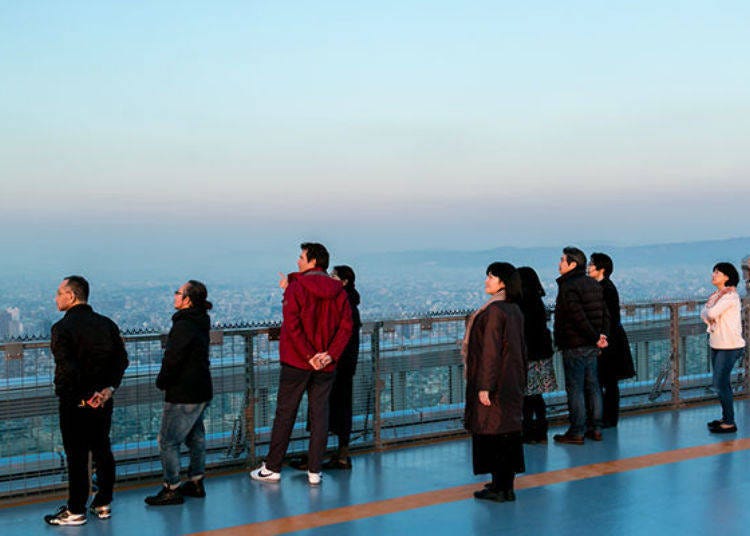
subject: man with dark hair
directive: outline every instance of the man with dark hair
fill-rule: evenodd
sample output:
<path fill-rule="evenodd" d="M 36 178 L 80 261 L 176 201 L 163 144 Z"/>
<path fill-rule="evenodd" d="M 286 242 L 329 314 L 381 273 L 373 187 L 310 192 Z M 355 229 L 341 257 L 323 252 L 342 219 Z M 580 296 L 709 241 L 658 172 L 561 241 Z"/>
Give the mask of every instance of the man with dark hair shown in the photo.
<path fill-rule="evenodd" d="M 315 261 L 316 267 L 324 271 L 328 270 L 330 257 L 326 247 L 319 243 L 301 243 L 300 248 L 306 253 L 307 261 Z"/>
<path fill-rule="evenodd" d="M 65 312 L 65 316 L 52 326 L 50 347 L 55 359 L 55 392 L 59 399 L 60 428 L 67 460 L 69 488 L 68 502 L 54 514 L 45 516 L 45 521 L 52 525 L 81 525 L 87 522 L 86 507 L 90 486 L 88 465 L 89 451 L 96 466 L 98 491 L 90 506 L 91 513 L 102 519 L 110 518 L 115 472 L 115 462 L 111 449 L 109 436 L 113 409 L 112 395 L 121 382 L 125 370 L 129 363 L 120 330 L 112 320 L 96 313 L 88 304 L 89 284 L 82 276 L 69 276 L 59 285 L 55 299 L 58 310 Z"/>
<path fill-rule="evenodd" d="M 558 292 L 555 309 L 554 326 L 554 337 L 557 347 L 562 350 L 570 425 L 566 433 L 554 435 L 554 440 L 561 443 L 583 445 L 585 436 L 596 441 L 601 441 L 602 413 L 602 399 L 597 377 L 597 358 L 600 348 L 607 347 L 608 316 L 600 285 L 586 274 L 586 256 L 579 248 L 565 247 L 559 265 Z"/>
<path fill-rule="evenodd" d="M 329 259 L 328 250 L 321 244 L 303 242 L 297 264 L 299 271 L 282 277 L 279 283 L 284 292 L 279 352 L 281 365 L 277 403 L 268 455 L 264 463 L 249 474 L 253 479 L 266 482 L 279 482 L 281 465 L 287 450 L 302 395 L 307 391 L 310 434 L 308 465 L 308 482 L 312 485 L 320 485 L 322 461 L 327 442 L 329 409 L 328 404 L 336 364 L 346 347 L 353 329 L 352 317 L 347 295 L 341 283 L 325 274 Z"/>

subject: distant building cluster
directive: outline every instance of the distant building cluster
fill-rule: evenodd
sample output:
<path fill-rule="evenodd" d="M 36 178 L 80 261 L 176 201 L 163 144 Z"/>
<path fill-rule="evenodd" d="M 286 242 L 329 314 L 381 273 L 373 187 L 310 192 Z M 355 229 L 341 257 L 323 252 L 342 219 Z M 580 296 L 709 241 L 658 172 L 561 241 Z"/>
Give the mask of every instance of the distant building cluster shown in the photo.
<path fill-rule="evenodd" d="M 4 310 L 0 311 L 0 340 L 16 337 L 23 335 L 24 329 L 23 323 L 20 320 L 20 309 L 17 307 L 9 307 Z"/>

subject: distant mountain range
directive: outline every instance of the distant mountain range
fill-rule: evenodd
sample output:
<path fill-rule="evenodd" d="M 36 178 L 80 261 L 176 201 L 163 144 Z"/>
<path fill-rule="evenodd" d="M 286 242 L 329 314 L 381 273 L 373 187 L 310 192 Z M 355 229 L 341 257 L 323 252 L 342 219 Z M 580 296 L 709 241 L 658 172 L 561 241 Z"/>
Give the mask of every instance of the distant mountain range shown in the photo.
<path fill-rule="evenodd" d="M 733 262 L 739 269 L 741 259 L 750 255 L 750 236 L 730 239 L 632 246 L 617 246 L 602 244 L 569 244 L 581 248 L 587 255 L 595 251 L 607 253 L 613 258 L 618 268 L 675 267 L 700 267 L 709 271 L 714 264 L 721 261 Z M 427 266 L 464 269 L 470 266 L 483 266 L 494 260 L 503 260 L 518 265 L 530 265 L 535 267 L 556 266 L 562 251 L 564 244 L 558 247 L 500 247 L 481 251 L 443 250 L 406 251 L 374 256 L 370 261 L 379 265 L 393 267 L 406 267 Z"/>

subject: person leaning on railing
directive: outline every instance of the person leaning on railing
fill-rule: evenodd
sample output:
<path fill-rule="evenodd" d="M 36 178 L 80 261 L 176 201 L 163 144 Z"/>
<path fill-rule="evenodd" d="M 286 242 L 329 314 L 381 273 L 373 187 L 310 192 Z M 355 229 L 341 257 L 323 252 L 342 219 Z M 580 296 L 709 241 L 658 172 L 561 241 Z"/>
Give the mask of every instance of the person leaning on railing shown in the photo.
<path fill-rule="evenodd" d="M 712 284 L 718 288 L 708 299 L 701 313 L 701 317 L 707 325 L 713 375 L 713 386 L 718 395 L 722 410 L 722 418 L 707 423 L 711 433 L 733 433 L 738 431 L 734 418 L 733 399 L 731 383 L 731 372 L 745 345 L 742 335 L 741 314 L 741 302 L 736 287 L 739 282 L 739 274 L 734 266 L 727 262 L 720 262 L 713 267 Z"/>

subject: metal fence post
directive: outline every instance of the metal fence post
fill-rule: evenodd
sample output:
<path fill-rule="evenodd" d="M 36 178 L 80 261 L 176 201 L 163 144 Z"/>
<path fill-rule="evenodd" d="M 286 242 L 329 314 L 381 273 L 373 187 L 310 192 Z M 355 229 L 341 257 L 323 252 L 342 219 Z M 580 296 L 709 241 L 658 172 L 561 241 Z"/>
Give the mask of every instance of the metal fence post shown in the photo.
<path fill-rule="evenodd" d="M 255 333 L 249 332 L 244 336 L 245 342 L 245 401 L 244 418 L 245 440 L 245 447 L 247 450 L 247 466 L 252 468 L 256 463 L 255 428 L 255 405 L 256 401 L 255 394 L 254 353 L 254 345 Z"/>
<path fill-rule="evenodd" d="M 374 392 L 373 426 L 374 440 L 374 445 L 376 450 L 382 450 L 383 446 L 381 432 L 382 423 L 381 418 L 381 394 L 383 387 L 383 382 L 380 376 L 380 338 L 383 322 L 374 322 L 371 337 L 371 350 L 372 382 L 372 388 Z"/>
<path fill-rule="evenodd" d="M 670 329 L 672 372 L 672 383 L 671 387 L 672 403 L 673 407 L 681 405 L 680 390 L 681 356 L 682 349 L 681 345 L 679 313 L 680 309 L 680 303 L 669 303 L 670 317 Z"/>

